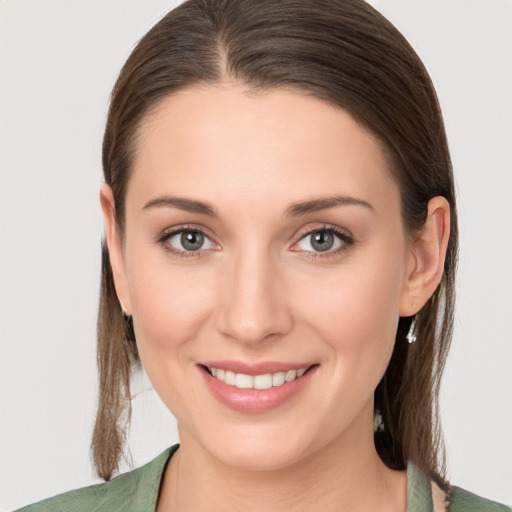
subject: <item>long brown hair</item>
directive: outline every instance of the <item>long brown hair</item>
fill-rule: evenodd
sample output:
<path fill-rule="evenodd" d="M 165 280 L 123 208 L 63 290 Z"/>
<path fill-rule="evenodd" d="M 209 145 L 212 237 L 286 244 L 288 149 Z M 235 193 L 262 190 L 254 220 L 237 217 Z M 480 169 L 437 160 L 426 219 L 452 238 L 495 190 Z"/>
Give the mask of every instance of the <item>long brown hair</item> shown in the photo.
<path fill-rule="evenodd" d="M 170 12 L 141 39 L 123 67 L 113 90 L 103 144 L 103 165 L 105 181 L 112 187 L 116 206 L 116 218 L 121 238 L 124 231 L 124 201 L 139 130 L 144 119 L 165 96 L 193 84 L 214 84 L 229 78 L 257 91 L 283 88 L 312 96 L 344 109 L 378 138 L 388 157 L 392 175 L 400 187 L 404 225 L 412 232 L 424 226 L 429 199 L 444 196 L 451 206 L 451 231 L 442 280 L 435 293 L 416 316 L 417 342 L 410 346 L 404 339 L 412 319 L 401 317 L 390 363 L 375 393 L 375 407 L 382 411 L 386 431 L 375 435 L 376 450 L 389 467 L 401 469 L 409 460 L 442 483 L 444 478 L 445 464 L 438 414 L 438 396 L 441 377 L 452 334 L 454 299 L 454 285 L 458 240 L 453 176 L 442 116 L 431 80 L 416 53 L 393 25 L 363 0 L 188 0 Z M 107 248 L 103 244 L 102 279 L 98 326 L 99 402 L 92 443 L 93 458 L 98 474 L 108 480 L 116 469 L 123 453 L 126 429 L 130 416 L 130 374 L 140 364 L 132 323 L 122 317 L 113 282 Z"/>

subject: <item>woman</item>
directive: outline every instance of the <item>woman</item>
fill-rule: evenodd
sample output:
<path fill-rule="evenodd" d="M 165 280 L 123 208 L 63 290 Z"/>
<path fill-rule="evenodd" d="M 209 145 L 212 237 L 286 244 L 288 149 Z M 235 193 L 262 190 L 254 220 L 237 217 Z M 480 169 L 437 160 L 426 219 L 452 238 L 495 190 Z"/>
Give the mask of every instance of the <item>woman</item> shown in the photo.
<path fill-rule="evenodd" d="M 429 77 L 409 45 L 391 25 L 363 2 L 255 2 L 247 1 L 189 1 L 173 11 L 148 33 L 126 62 L 114 90 L 104 140 L 103 164 L 106 182 L 100 192 L 106 232 L 99 324 L 100 401 L 92 446 L 98 473 L 108 481 L 119 465 L 130 394 L 130 369 L 142 363 L 158 393 L 179 422 L 180 443 L 144 467 L 97 487 L 83 489 L 34 506 L 36 510 L 290 510 L 390 509 L 401 510 L 450 510 L 510 510 L 449 486 L 445 479 L 440 435 L 436 420 L 438 386 L 451 336 L 457 247 L 457 221 L 451 167 L 440 111 Z"/>

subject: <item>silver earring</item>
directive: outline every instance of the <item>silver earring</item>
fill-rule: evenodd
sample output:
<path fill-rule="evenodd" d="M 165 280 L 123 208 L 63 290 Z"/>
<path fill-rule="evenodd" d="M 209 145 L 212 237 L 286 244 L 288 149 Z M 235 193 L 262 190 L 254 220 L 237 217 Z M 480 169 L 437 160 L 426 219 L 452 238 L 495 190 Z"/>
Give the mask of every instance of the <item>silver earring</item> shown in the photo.
<path fill-rule="evenodd" d="M 406 338 L 409 344 L 410 344 L 414 343 L 417 339 L 417 335 L 415 331 L 416 319 L 415 315 L 412 321 L 408 332 L 406 336 Z"/>
<path fill-rule="evenodd" d="M 374 432 L 382 432 L 384 431 L 384 427 L 383 418 L 381 413 L 379 409 L 375 409 L 374 414 Z"/>

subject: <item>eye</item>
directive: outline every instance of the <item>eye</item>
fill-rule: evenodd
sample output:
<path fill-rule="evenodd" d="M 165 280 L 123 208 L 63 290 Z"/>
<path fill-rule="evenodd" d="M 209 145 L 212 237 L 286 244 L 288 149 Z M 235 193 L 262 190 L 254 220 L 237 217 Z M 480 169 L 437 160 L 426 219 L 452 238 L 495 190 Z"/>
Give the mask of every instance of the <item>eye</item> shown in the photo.
<path fill-rule="evenodd" d="M 335 253 L 349 245 L 353 245 L 353 239 L 348 235 L 333 228 L 317 228 L 305 234 L 294 247 L 293 250 L 320 253 Z"/>
<path fill-rule="evenodd" d="M 181 229 L 165 235 L 164 236 L 161 241 L 165 244 L 166 248 L 172 252 L 180 254 L 197 252 L 203 250 L 216 249 L 217 245 L 212 242 L 202 231 L 195 229 Z"/>

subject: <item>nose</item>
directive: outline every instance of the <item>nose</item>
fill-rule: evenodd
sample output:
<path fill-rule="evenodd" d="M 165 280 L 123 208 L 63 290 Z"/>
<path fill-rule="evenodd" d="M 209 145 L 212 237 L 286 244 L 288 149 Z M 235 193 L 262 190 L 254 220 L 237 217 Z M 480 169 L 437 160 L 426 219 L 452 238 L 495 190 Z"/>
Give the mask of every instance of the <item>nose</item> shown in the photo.
<path fill-rule="evenodd" d="M 265 340 L 269 340 L 277 335 L 283 335 L 290 331 L 293 323 L 283 283 L 282 274 L 277 263 L 273 262 L 267 251 L 250 247 L 240 251 L 227 266 L 226 272 L 222 279 L 222 288 L 221 301 L 217 318 L 219 331 L 243 344 L 256 346 Z"/>

